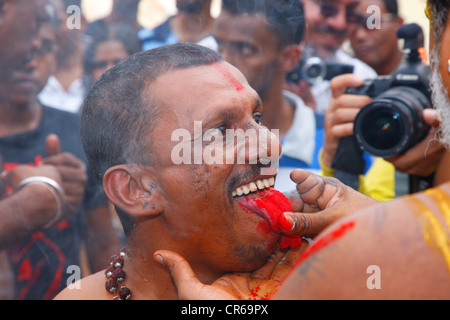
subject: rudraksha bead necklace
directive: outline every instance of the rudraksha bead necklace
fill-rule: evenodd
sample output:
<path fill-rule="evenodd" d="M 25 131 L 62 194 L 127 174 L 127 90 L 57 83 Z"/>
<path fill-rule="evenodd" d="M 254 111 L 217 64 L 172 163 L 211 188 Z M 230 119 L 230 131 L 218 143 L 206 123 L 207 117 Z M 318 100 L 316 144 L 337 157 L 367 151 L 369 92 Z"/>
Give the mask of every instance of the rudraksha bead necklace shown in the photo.
<path fill-rule="evenodd" d="M 131 296 L 131 291 L 125 285 L 126 273 L 123 271 L 125 252 L 121 251 L 119 255 L 115 255 L 111 257 L 109 263 L 110 263 L 109 267 L 105 270 L 105 274 L 108 280 L 106 281 L 105 286 L 106 290 L 110 293 L 114 295 L 113 300 L 133 300 Z"/>

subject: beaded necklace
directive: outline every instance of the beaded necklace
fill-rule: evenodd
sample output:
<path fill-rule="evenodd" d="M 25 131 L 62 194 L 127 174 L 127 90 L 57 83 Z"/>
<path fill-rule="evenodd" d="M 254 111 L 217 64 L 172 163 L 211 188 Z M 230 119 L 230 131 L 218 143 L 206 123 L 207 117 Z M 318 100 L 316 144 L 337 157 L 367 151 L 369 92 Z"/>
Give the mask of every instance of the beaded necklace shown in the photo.
<path fill-rule="evenodd" d="M 125 286 L 125 282 L 126 276 L 125 272 L 123 271 L 125 252 L 121 251 L 119 255 L 115 255 L 111 257 L 109 263 L 109 267 L 105 271 L 105 273 L 107 280 L 105 284 L 105 287 L 108 292 L 114 295 L 112 300 L 133 300 L 131 296 L 131 292 L 129 288 Z"/>

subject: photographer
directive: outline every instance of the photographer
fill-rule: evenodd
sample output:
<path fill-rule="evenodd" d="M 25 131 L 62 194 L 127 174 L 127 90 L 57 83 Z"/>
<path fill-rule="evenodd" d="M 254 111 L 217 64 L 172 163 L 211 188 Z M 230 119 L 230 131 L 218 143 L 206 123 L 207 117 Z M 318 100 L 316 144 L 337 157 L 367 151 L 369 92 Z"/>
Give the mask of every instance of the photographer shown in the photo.
<path fill-rule="evenodd" d="M 404 148 L 403 152 L 385 153 L 380 150 L 375 150 L 380 153 L 371 168 L 365 175 L 364 180 L 361 175 L 357 184 L 358 190 L 380 201 L 388 200 L 394 197 L 427 189 L 433 185 L 434 174 L 444 153 L 444 149 L 434 138 L 436 134 L 434 127 L 438 125 L 435 112 L 431 109 L 418 112 L 420 114 L 411 122 L 417 122 L 417 127 L 431 126 L 426 137 L 420 140 L 414 147 Z M 326 115 L 325 126 L 326 135 L 321 160 L 322 173 L 327 176 L 335 176 L 335 171 L 330 167 L 337 167 L 332 164 L 341 139 L 354 135 L 354 120 L 361 109 L 373 100 L 369 97 L 365 96 L 365 92 L 358 92 L 358 88 L 352 90 L 359 95 L 349 95 L 349 88 L 363 86 L 363 80 L 356 77 L 346 76 L 337 78 L 332 83 L 333 97 Z M 388 55 L 392 58 L 389 64 L 379 62 L 384 68 L 382 73 L 394 77 L 419 73 L 425 73 L 417 76 L 423 79 L 422 88 L 426 96 L 429 85 L 428 75 L 430 71 L 421 65 L 418 53 L 423 43 L 423 33 L 419 26 L 412 24 L 401 28 L 401 34 L 409 37 L 406 43 L 407 49 L 412 50 L 406 58 L 399 59 L 395 54 Z M 360 16 L 359 23 L 355 23 L 350 26 L 350 38 L 360 56 L 364 46 L 369 46 L 370 41 L 374 42 L 382 38 L 391 43 L 385 45 L 387 51 L 400 52 L 397 43 L 397 38 L 383 36 L 388 30 L 391 34 L 400 24 L 399 17 L 395 20 L 383 21 L 380 29 L 369 30 L 367 26 L 363 26 L 363 21 L 369 21 L 360 13 L 365 11 L 369 3 L 365 1 L 355 8 L 355 16 Z M 389 135 L 388 131 L 399 130 L 402 124 L 400 119 L 395 124 L 393 119 L 377 117 L 377 112 L 373 111 L 364 118 L 372 117 L 371 122 L 380 121 L 381 125 L 391 126 L 386 128 L 364 123 L 365 131 L 372 130 L 369 140 L 380 140 L 377 144 L 386 146 L 390 144 L 395 144 L 395 138 L 401 139 L 401 133 Z M 402 81 L 393 80 L 392 86 L 417 86 L 409 80 Z M 367 59 L 372 58 L 373 64 L 375 58 L 383 60 L 383 53 L 370 55 L 366 54 Z M 363 43 L 357 39 L 369 32 L 371 37 Z M 387 5 L 382 7 L 382 17 L 387 20 Z M 390 98 L 403 95 L 407 96 L 412 93 L 401 93 L 402 89 L 397 94 L 391 94 Z M 359 138 L 364 134 L 359 129 L 357 133 Z M 370 146 L 364 144 L 359 147 L 366 149 Z M 383 141 L 382 135 L 386 136 L 389 141 Z M 389 17 L 397 11 L 391 9 Z M 374 80 L 378 83 L 383 83 L 383 80 Z M 354 154 L 351 150 L 346 154 Z M 383 46 L 378 42 L 378 47 Z M 383 111 L 378 111 L 379 116 Z"/>
<path fill-rule="evenodd" d="M 346 39 L 348 39 L 348 33 L 347 29 L 354 16 L 350 14 L 356 3 L 351 0 L 330 0 L 326 1 L 302 0 L 305 10 L 305 15 L 307 24 L 303 54 L 304 58 L 307 55 L 318 57 L 324 61 L 344 65 L 349 65 L 353 67 L 353 74 L 369 79 L 376 77 L 376 73 L 370 66 L 358 59 L 353 57 L 340 48 Z M 320 80 L 310 84 L 302 78 L 297 84 L 287 81 L 286 88 L 297 94 L 305 101 L 306 105 L 314 109 L 316 113 L 323 118 L 331 98 L 330 80 Z M 307 51 L 311 51 L 310 55 Z"/>
<path fill-rule="evenodd" d="M 403 60 L 403 54 L 399 47 L 396 31 L 403 25 L 403 19 L 399 14 L 398 0 L 361 0 L 353 10 L 353 19 L 348 25 L 348 37 L 355 57 L 366 63 L 374 69 L 378 75 L 389 75 L 393 73 Z M 379 8 L 379 15 L 375 14 L 372 8 Z M 378 21 L 374 20 L 378 17 Z M 378 22 L 379 24 L 374 26 Z"/>
<path fill-rule="evenodd" d="M 428 109 L 423 112 L 424 121 L 429 125 L 434 126 L 423 140 L 408 150 L 404 154 L 389 158 L 376 158 L 370 169 L 360 180 L 359 191 L 379 201 L 385 201 L 409 193 L 407 177 L 401 175 L 396 170 L 412 176 L 426 177 L 435 172 L 445 151 L 444 147 L 435 139 L 436 133 L 437 115 L 434 109 Z M 331 83 L 333 97 L 326 115 L 325 126 L 325 136 L 324 145 L 321 155 L 322 174 L 326 176 L 334 176 L 334 170 L 330 168 L 341 138 L 353 136 L 354 120 L 361 109 L 373 100 L 369 96 L 346 94 L 346 90 L 350 87 L 357 87 L 363 85 L 363 79 L 353 75 L 344 75 L 335 78 Z M 405 183 L 400 183 L 401 179 Z"/>

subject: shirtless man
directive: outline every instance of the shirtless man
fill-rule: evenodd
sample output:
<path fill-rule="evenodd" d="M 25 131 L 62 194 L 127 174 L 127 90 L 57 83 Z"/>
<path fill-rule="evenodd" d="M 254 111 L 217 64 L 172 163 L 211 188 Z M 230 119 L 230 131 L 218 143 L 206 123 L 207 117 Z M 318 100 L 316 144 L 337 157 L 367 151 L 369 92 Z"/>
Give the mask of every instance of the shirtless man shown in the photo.
<path fill-rule="evenodd" d="M 450 209 L 450 184 L 443 184 L 426 192 L 371 206 L 359 211 L 354 210 L 361 204 L 360 195 L 333 179 L 319 177 L 304 171 L 299 170 L 292 173 L 292 179 L 298 183 L 297 189 L 304 204 L 301 213 L 287 214 L 295 223 L 292 232 L 298 235 L 318 234 L 308 249 L 302 256 L 289 276 L 274 296 L 278 299 L 450 299 Z M 434 105 L 440 114 L 442 143 L 449 148 L 450 142 L 449 94 L 446 89 L 450 87 L 449 59 L 450 47 L 449 0 L 428 0 L 428 9 L 431 25 L 433 83 Z M 177 285 L 180 297 L 193 299 L 222 298 L 242 298 L 253 289 L 252 275 L 228 275 L 216 281 L 214 285 L 207 286 L 198 281 L 187 263 L 180 255 L 166 251 L 161 251 L 156 254 L 161 257 L 164 265 L 170 270 Z M 271 272 L 263 274 L 267 281 L 262 281 L 260 272 L 258 286 L 271 284 Z M 370 274 L 381 276 L 381 287 L 377 290 L 379 283 L 369 283 Z"/>
<path fill-rule="evenodd" d="M 273 189 L 276 167 L 269 164 L 278 160 L 280 149 L 277 136 L 261 124 L 262 105 L 260 97 L 250 86 L 240 71 L 228 63 L 216 52 L 200 45 L 190 44 L 177 44 L 161 47 L 135 55 L 107 71 L 98 81 L 87 96 L 82 117 L 82 137 L 91 168 L 102 181 L 106 195 L 116 207 L 127 237 L 125 248 L 113 258 L 111 268 L 81 280 L 80 290 L 64 290 L 57 299 L 178 299 L 178 294 L 168 270 L 159 264 L 160 256 L 153 254 L 159 249 L 173 250 L 183 255 L 190 263 L 201 281 L 210 283 L 228 273 L 253 271 L 264 265 L 278 247 L 299 248 L 291 252 L 300 253 L 303 247 L 299 236 L 286 239 L 281 236 L 282 228 L 272 210 L 282 202 L 288 206 L 293 204 Z M 259 135 L 235 139 L 228 140 L 228 132 L 232 129 L 246 133 L 253 129 Z M 178 164 L 180 143 L 188 154 L 187 161 Z M 208 151 L 214 149 L 215 162 L 208 161 Z M 262 210 L 264 206 L 260 202 L 272 205 L 270 212 Z M 195 156 L 199 145 L 202 158 L 198 162 Z M 178 140 L 178 132 L 187 134 L 189 138 Z M 279 275 L 285 277 L 289 269 L 284 269 Z M 278 209 L 280 214 L 290 208 Z M 199 122 L 202 126 L 200 131 L 196 128 Z M 279 251 L 278 259 L 285 254 Z M 191 164 L 191 144 L 193 159 Z"/>

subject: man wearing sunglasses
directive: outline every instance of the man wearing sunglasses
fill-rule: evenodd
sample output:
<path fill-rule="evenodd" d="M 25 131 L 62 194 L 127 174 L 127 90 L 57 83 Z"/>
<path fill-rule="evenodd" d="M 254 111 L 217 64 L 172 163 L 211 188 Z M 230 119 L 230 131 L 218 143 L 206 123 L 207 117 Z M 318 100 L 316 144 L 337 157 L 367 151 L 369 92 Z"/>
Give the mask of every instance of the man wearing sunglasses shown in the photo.
<path fill-rule="evenodd" d="M 389 75 L 396 69 L 403 59 L 403 55 L 398 45 L 398 39 L 396 35 L 397 30 L 403 25 L 403 20 L 398 13 L 398 5 L 397 0 L 362 0 L 354 10 L 351 20 L 348 26 L 349 38 L 356 57 L 371 66 L 380 75 Z M 375 6 L 380 9 L 380 14 L 378 24 L 375 24 L 372 16 L 368 14 L 371 6 Z"/>
<path fill-rule="evenodd" d="M 380 76 L 389 75 L 395 71 L 403 61 L 403 54 L 399 48 L 396 32 L 403 25 L 403 20 L 398 14 L 398 4 L 396 0 L 361 0 L 351 13 L 348 24 L 349 38 L 356 56 L 373 67 Z M 378 200 L 383 201 L 408 194 L 412 191 L 409 184 L 410 176 L 416 176 L 423 180 L 431 180 L 431 173 L 435 176 L 434 184 L 438 185 L 441 180 L 447 179 L 448 174 L 442 175 L 435 174 L 443 156 L 446 152 L 444 147 L 435 140 L 436 129 L 432 128 L 422 141 L 402 154 L 388 159 L 377 158 L 371 166 L 370 171 L 366 172 L 360 191 Z M 360 110 L 372 100 L 367 97 L 343 94 L 348 87 L 359 87 L 363 80 L 350 77 L 343 81 L 335 79 L 332 84 L 333 97 L 327 111 L 325 130 L 329 133 L 326 137 L 321 155 L 322 171 L 325 175 L 331 176 L 335 173 L 330 168 L 340 139 L 353 135 L 353 123 Z M 425 110 L 424 119 L 428 124 L 433 126 L 436 116 L 433 110 Z M 377 14 L 373 13 L 371 5 L 380 10 Z M 424 184 L 426 188 L 430 184 Z"/>
<path fill-rule="evenodd" d="M 305 9 L 308 22 L 308 37 L 307 42 L 313 45 L 321 57 L 325 59 L 330 58 L 346 39 L 347 35 L 347 26 L 348 14 L 358 3 L 353 0 L 303 0 L 305 4 Z"/>
<path fill-rule="evenodd" d="M 347 30 L 348 25 L 354 18 L 353 12 L 359 1 L 351 0 L 302 0 L 304 4 L 307 27 L 305 41 L 305 45 L 311 48 L 316 55 L 325 60 L 343 64 L 353 65 L 355 74 L 364 78 L 373 78 L 377 76 L 376 72 L 365 63 L 351 56 L 340 49 L 348 35 Z M 315 100 L 315 109 L 318 114 L 325 114 L 331 97 L 330 81 L 320 81 L 311 86 L 311 92 Z"/>

